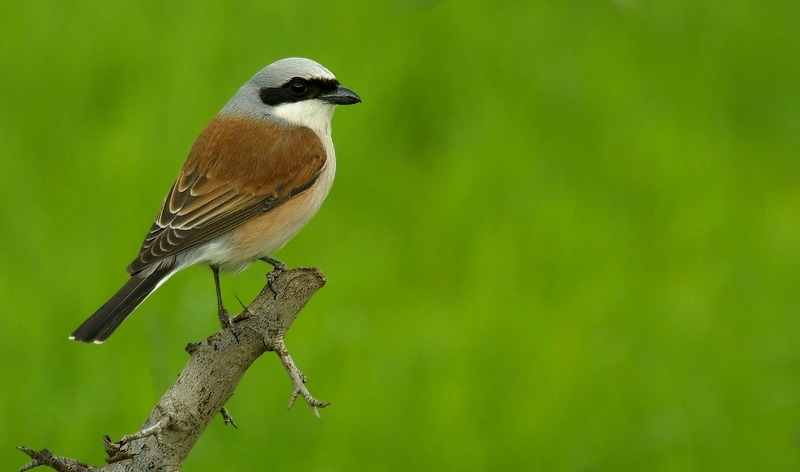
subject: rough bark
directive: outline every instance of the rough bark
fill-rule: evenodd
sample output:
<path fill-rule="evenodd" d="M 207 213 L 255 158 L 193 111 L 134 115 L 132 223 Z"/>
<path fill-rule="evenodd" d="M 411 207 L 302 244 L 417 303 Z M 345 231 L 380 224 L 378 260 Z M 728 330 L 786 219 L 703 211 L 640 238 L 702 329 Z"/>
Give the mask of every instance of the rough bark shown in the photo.
<path fill-rule="evenodd" d="M 269 273 L 269 281 L 260 294 L 234 321 L 235 334 L 226 329 L 198 343 L 190 343 L 186 348 L 191 358 L 174 383 L 161 398 L 138 432 L 125 436 L 118 442 L 112 442 L 107 436 L 104 442 L 108 465 L 101 468 L 87 465 L 70 458 L 55 456 L 48 450 L 34 451 L 24 447 L 17 448 L 30 456 L 31 461 L 19 470 L 26 471 L 38 466 L 46 466 L 62 472 L 105 471 L 179 471 L 186 457 L 205 429 L 217 414 L 222 414 L 226 423 L 234 423 L 224 407 L 246 371 L 254 361 L 266 351 L 277 352 L 295 386 L 288 408 L 301 395 L 314 412 L 328 404 L 314 399 L 305 388 L 306 379 L 293 363 L 285 346 L 283 338 L 300 311 L 326 280 L 324 275 L 318 268 L 286 270 Z"/>

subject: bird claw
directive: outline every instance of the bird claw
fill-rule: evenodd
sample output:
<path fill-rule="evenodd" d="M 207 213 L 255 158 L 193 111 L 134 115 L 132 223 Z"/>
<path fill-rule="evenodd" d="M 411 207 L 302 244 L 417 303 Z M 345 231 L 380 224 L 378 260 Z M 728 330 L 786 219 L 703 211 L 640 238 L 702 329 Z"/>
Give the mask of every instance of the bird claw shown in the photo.
<path fill-rule="evenodd" d="M 229 329 L 231 333 L 234 337 L 237 342 L 239 341 L 238 334 L 233 321 L 234 318 L 230 316 L 225 308 L 220 307 L 218 315 L 222 329 Z"/>
<path fill-rule="evenodd" d="M 267 277 L 268 285 L 271 291 L 276 292 L 273 286 L 276 277 L 280 272 L 289 270 L 288 266 L 280 260 L 275 259 L 268 256 L 264 256 L 261 260 L 273 266 L 273 270 L 267 273 Z"/>

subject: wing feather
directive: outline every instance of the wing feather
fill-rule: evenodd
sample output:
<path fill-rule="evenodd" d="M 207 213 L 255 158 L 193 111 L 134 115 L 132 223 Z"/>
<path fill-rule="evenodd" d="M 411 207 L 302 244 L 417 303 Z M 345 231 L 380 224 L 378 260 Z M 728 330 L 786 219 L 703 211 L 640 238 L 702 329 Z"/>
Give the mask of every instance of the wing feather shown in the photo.
<path fill-rule="evenodd" d="M 154 263 L 206 242 L 273 208 L 288 199 L 311 187 L 317 180 L 326 161 L 324 148 L 314 132 L 308 128 L 277 125 L 270 121 L 241 117 L 228 117 L 220 115 L 211 122 L 197 139 L 178 178 L 169 192 L 156 219 L 142 245 L 139 255 L 128 267 L 128 272 L 133 274 Z"/>

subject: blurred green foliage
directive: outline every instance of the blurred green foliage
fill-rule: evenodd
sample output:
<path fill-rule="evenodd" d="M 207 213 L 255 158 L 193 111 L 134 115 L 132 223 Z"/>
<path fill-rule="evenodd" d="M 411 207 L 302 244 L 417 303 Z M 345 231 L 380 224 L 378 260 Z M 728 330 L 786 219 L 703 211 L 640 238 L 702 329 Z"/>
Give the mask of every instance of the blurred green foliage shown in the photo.
<path fill-rule="evenodd" d="M 362 105 L 338 109 L 333 120 L 339 175 L 318 217 L 278 255 L 290 265 L 319 265 L 330 281 L 301 315 L 286 341 L 315 395 L 332 403 L 318 422 L 304 406 L 285 412 L 291 386 L 277 359 L 268 355 L 252 368 L 228 405 L 241 429 L 213 422 L 188 459 L 184 470 L 659 470 L 797 470 L 800 465 L 800 129 L 800 2 L 746 0 L 508 1 L 276 2 L 24 2 L 13 0 L 0 3 L 0 162 L 3 340 L 0 344 L 0 465 L 10 471 L 26 462 L 14 445 L 42 448 L 102 465 L 101 435 L 117 438 L 136 430 L 187 359 L 182 347 L 217 331 L 211 271 L 197 266 L 174 277 L 140 307 L 109 342 L 101 346 L 70 344 L 66 336 L 123 284 L 130 263 L 197 134 L 242 84 L 264 65 L 286 56 L 317 59 L 363 97 Z M 265 264 L 258 264 L 242 274 L 222 278 L 228 308 L 253 298 L 264 283 Z"/>

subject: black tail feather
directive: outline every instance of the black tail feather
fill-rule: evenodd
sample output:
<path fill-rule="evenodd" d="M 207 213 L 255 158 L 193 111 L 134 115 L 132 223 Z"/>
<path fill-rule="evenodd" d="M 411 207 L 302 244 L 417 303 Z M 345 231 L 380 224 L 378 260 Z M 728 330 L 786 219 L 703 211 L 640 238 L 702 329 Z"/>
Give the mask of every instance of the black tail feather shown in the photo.
<path fill-rule="evenodd" d="M 85 321 L 69 337 L 75 341 L 100 343 L 106 340 L 137 306 L 158 286 L 160 282 L 171 274 L 174 268 L 174 263 L 165 263 L 166 261 L 145 276 L 141 276 L 144 271 L 132 275 L 130 279 L 112 298 Z"/>

